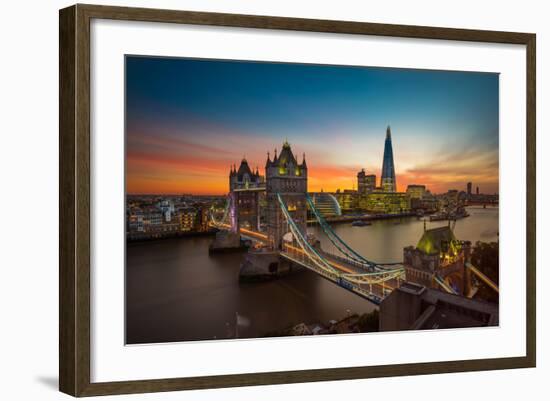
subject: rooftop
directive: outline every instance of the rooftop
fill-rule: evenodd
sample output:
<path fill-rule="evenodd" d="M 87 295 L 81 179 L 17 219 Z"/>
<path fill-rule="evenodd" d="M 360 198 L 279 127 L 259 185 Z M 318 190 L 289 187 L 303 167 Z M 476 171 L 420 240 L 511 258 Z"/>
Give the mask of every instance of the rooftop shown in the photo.
<path fill-rule="evenodd" d="M 425 287 L 411 282 L 406 282 L 400 286 L 398 290 L 403 291 L 407 293 L 415 295 L 419 295 L 423 293 L 426 289 Z"/>
<path fill-rule="evenodd" d="M 426 230 L 416 246 L 416 248 L 426 254 L 432 255 L 447 251 L 446 248 L 450 249 L 454 253 L 456 253 L 457 240 L 453 232 L 449 226 L 444 226 Z"/>
<path fill-rule="evenodd" d="M 268 152 L 268 157 L 266 163 L 266 168 L 271 166 L 278 167 L 286 167 L 291 164 L 296 167 L 301 166 L 302 168 L 306 168 L 305 154 L 304 152 L 302 164 L 300 166 L 295 156 L 292 151 L 291 146 L 287 140 L 284 141 L 281 153 L 277 156 L 276 149 L 274 156 L 273 161 L 271 161 Z"/>
<path fill-rule="evenodd" d="M 426 287 L 412 283 L 405 282 L 402 286 L 396 289 L 383 301 L 381 311 L 385 311 L 386 319 L 390 315 L 390 311 L 404 308 L 413 314 L 406 327 L 408 329 L 432 329 L 478 327 L 493 326 L 498 325 L 499 317 L 499 309 L 498 304 L 494 304 L 483 301 L 447 293 L 436 289 Z M 411 305 L 418 305 L 417 308 Z"/>

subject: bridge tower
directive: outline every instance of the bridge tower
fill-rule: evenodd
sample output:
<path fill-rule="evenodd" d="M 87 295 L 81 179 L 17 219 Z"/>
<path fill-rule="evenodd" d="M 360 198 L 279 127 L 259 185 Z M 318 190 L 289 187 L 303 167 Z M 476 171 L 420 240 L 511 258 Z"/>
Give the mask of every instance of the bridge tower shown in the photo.
<path fill-rule="evenodd" d="M 294 221 L 302 233 L 306 236 L 307 216 L 307 167 L 304 154 L 303 159 L 300 165 L 292 151 L 289 143 L 285 140 L 279 157 L 276 150 L 272 161 L 268 152 L 265 170 L 266 168 L 266 183 L 267 213 L 266 217 L 267 233 L 270 246 L 274 250 L 280 250 L 282 245 L 282 238 L 288 231 L 276 194 L 280 194 L 288 209 Z"/>
<path fill-rule="evenodd" d="M 257 167 L 255 173 L 250 168 L 246 158 L 243 158 L 238 169 L 232 165 L 229 176 L 230 198 L 230 206 L 229 213 L 231 225 L 231 229 L 234 233 L 238 233 L 241 227 L 254 230 L 258 230 L 260 217 L 259 208 L 259 195 L 264 186 L 264 178 L 260 175 Z"/>

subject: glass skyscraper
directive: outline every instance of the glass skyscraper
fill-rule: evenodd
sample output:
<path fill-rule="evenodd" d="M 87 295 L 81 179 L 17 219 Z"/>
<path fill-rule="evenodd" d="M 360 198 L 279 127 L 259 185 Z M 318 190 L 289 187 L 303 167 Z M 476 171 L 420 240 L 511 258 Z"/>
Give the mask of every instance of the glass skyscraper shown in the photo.
<path fill-rule="evenodd" d="M 381 187 L 384 192 L 396 192 L 396 181 L 394 164 L 392 144 L 391 137 L 391 131 L 390 126 L 387 127 L 386 136 L 384 150 L 382 171 L 381 178 Z"/>

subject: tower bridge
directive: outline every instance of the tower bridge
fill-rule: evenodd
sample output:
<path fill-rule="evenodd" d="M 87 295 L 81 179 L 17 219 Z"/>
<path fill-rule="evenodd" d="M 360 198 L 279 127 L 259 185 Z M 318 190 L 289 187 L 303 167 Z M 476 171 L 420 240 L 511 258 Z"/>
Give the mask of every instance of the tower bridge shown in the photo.
<path fill-rule="evenodd" d="M 445 258 L 435 270 L 433 261 L 439 257 L 439 253 L 422 257 L 418 256 L 415 252 L 422 256 L 422 250 L 405 248 L 404 262 L 378 263 L 367 258 L 356 251 L 337 235 L 318 209 L 307 191 L 308 168 L 304 154 L 300 163 L 294 154 L 289 143 L 285 141 L 279 156 L 275 150 L 273 159 L 268 153 L 265 168 L 265 182 L 257 170 L 253 173 L 244 157 L 238 170 L 232 165 L 230 175 L 230 191 L 221 219 L 211 212 L 211 224 L 219 229 L 214 246 L 221 248 L 241 247 L 241 236 L 256 244 L 248 252 L 240 272 L 256 276 L 273 276 L 282 272 L 283 261 L 289 269 L 296 266 L 307 269 L 376 304 L 380 304 L 385 297 L 406 280 L 416 282 L 421 279 L 423 285 L 437 286 L 446 291 L 454 294 L 465 293 L 465 286 L 457 285 L 458 269 L 462 266 L 462 278 L 470 280 L 470 273 L 474 273 L 497 292 L 499 288 L 465 259 L 457 253 L 452 256 L 463 265 L 451 266 Z M 319 240 L 307 232 L 307 220 L 308 208 L 318 223 L 324 236 L 329 240 L 327 249 L 323 249 Z M 388 163 L 385 156 L 387 186 L 395 185 L 395 176 L 392 163 Z M 265 207 L 265 227 L 260 226 L 260 210 Z M 458 245 L 453 236 L 450 246 Z M 388 127 L 387 140 L 391 138 Z"/>

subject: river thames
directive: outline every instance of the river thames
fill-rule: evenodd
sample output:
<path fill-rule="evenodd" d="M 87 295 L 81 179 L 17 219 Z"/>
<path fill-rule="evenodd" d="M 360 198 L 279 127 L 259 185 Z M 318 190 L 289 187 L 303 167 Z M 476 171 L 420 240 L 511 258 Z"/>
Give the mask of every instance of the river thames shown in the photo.
<path fill-rule="evenodd" d="M 243 253 L 209 255 L 208 250 L 212 237 L 186 237 L 128 244 L 126 274 L 126 343 L 130 344 L 223 339 L 234 337 L 236 311 L 250 321 L 249 327 L 239 327 L 239 337 L 255 337 L 299 323 L 326 322 L 343 318 L 349 313 L 363 313 L 373 311 L 376 306 L 309 271 L 302 271 L 277 280 L 259 283 L 241 283 L 237 280 Z M 354 227 L 349 223 L 333 225 L 335 232 L 354 249 L 369 259 L 382 263 L 402 261 L 403 247 L 417 243 L 423 232 L 424 222 L 414 217 L 390 220 L 374 221 L 371 226 Z M 468 207 L 469 217 L 456 222 L 455 233 L 457 239 L 489 242 L 498 240 L 499 215 L 498 208 Z M 326 250 L 332 245 L 325 240 L 318 226 L 308 227 L 318 237 Z M 427 222 L 427 229 L 445 225 L 447 221 Z"/>

